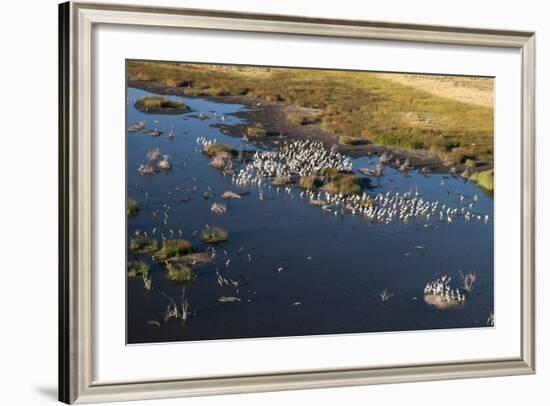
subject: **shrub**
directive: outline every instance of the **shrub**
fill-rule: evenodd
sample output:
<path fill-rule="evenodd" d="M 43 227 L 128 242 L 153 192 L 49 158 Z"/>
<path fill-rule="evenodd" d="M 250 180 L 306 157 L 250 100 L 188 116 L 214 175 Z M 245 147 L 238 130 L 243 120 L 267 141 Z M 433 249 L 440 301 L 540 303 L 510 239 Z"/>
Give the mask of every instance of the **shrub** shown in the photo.
<path fill-rule="evenodd" d="M 331 180 L 335 178 L 340 174 L 338 170 L 339 169 L 328 167 L 330 168 L 325 168 L 321 169 L 320 173 L 322 177 L 323 177 L 330 181 Z"/>
<path fill-rule="evenodd" d="M 228 232 L 222 228 L 216 227 L 211 227 L 202 231 L 202 238 L 201 236 L 202 241 L 208 244 L 215 244 L 229 240 L 228 239 Z"/>
<path fill-rule="evenodd" d="M 224 144 L 210 144 L 206 146 L 205 145 L 203 152 L 206 155 L 210 157 L 214 157 L 218 155 L 218 154 L 225 153 L 233 155 L 237 153 L 237 152 L 232 146 Z"/>
<path fill-rule="evenodd" d="M 320 122 L 320 118 L 318 115 L 304 114 L 296 113 L 292 113 L 287 116 L 287 117 L 290 123 L 296 125 L 301 125 L 316 124 Z"/>
<path fill-rule="evenodd" d="M 167 108 L 178 109 L 185 108 L 185 106 L 182 102 L 171 100 L 165 97 L 161 96 L 143 96 L 136 104 L 143 109 L 162 109 Z"/>
<path fill-rule="evenodd" d="M 185 255 L 191 253 L 192 249 L 192 245 L 189 241 L 181 239 L 182 240 L 164 240 L 162 246 L 158 254 L 161 259 L 166 259 L 179 256 Z"/>
<path fill-rule="evenodd" d="M 129 216 L 133 216 L 137 215 L 139 211 L 139 207 L 137 201 L 133 199 L 129 198 L 127 204 L 127 215 Z"/>
<path fill-rule="evenodd" d="M 256 139 L 263 138 L 267 136 L 267 133 L 265 129 L 260 127 L 248 127 L 247 130 L 247 135 L 249 138 Z"/>
<path fill-rule="evenodd" d="M 327 190 L 332 193 L 341 193 L 345 195 L 349 195 L 361 193 L 362 189 L 361 185 L 357 176 L 353 174 L 349 174 L 339 173 L 338 176 L 332 178 L 332 179 L 326 186 Z"/>
<path fill-rule="evenodd" d="M 143 261 L 134 261 L 128 263 L 128 276 L 131 277 L 136 277 L 144 275 L 146 275 L 149 273 L 150 269 L 149 265 Z"/>
<path fill-rule="evenodd" d="M 312 175 L 310 176 L 304 176 L 300 178 L 299 182 L 299 186 L 304 189 L 307 190 L 311 190 L 309 191 L 315 190 L 320 186 L 322 185 L 322 182 L 320 178 L 316 176 Z"/>
<path fill-rule="evenodd" d="M 359 145 L 363 143 L 363 140 L 362 140 L 358 138 L 347 136 L 341 135 L 343 136 L 339 136 L 338 141 L 339 144 L 344 145 Z"/>
<path fill-rule="evenodd" d="M 168 279 L 174 282 L 181 283 L 186 283 L 191 282 L 194 278 L 194 273 L 191 267 L 182 264 L 178 264 L 168 263 L 166 269 L 168 273 L 167 275 Z"/>

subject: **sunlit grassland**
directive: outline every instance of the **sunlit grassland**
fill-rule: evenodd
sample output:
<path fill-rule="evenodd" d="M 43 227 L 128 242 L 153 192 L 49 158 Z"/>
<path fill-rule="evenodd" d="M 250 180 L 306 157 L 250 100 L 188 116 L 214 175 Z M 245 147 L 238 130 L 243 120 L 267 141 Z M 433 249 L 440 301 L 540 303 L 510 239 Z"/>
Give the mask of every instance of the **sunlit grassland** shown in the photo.
<path fill-rule="evenodd" d="M 355 72 L 274 68 L 263 68 L 164 63 L 130 61 L 128 65 L 128 81 L 148 81 L 180 88 L 183 93 L 193 96 L 246 95 L 269 101 L 284 101 L 302 107 L 316 109 L 315 120 L 319 122 L 322 129 L 330 133 L 351 137 L 364 138 L 380 144 L 399 146 L 404 148 L 429 150 L 444 160 L 456 163 L 464 163 L 469 159 L 477 161 L 493 161 L 493 111 L 492 102 L 476 103 L 480 95 L 493 91 L 493 79 L 411 75 L 397 75 L 399 80 L 389 79 L 387 75 L 367 72 Z M 469 87 L 475 94 L 470 101 L 467 97 Z M 302 117 L 290 117 L 293 122 L 302 122 Z M 430 80 L 438 81 L 437 85 L 429 86 Z"/>

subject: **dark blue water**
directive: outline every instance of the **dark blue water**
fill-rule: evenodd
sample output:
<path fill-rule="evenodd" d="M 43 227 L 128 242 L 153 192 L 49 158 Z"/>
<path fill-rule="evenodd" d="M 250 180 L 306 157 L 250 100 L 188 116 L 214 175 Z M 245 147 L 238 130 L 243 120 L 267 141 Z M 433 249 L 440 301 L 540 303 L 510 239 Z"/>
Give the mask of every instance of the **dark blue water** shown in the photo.
<path fill-rule="evenodd" d="M 153 262 L 149 256 L 128 256 L 129 260 L 142 259 L 151 264 L 152 291 L 144 290 L 141 278 L 127 278 L 127 340 L 131 343 L 283 336 L 477 327 L 485 327 L 489 312 L 493 310 L 493 198 L 484 194 L 472 184 L 448 175 L 432 175 L 427 177 L 416 172 L 405 174 L 389 169 L 384 177 L 373 181 L 373 187 L 368 193 L 417 191 L 424 200 L 439 201 L 455 207 L 474 203 L 472 197 L 478 195 L 472 212 L 490 215 L 488 223 L 458 219 L 451 224 L 437 222 L 438 217 L 385 224 L 372 222 L 361 216 L 335 216 L 311 205 L 299 196 L 301 190 L 293 189 L 290 193 L 274 188 L 264 188 L 262 201 L 254 187 L 239 188 L 231 184 L 231 178 L 208 166 L 209 160 L 199 152 L 196 138 L 200 136 L 247 150 L 257 147 L 238 138 L 226 135 L 214 127 L 225 114 L 225 125 L 241 123 L 241 119 L 230 114 L 244 110 L 245 106 L 212 102 L 204 99 L 171 97 L 182 100 L 194 111 L 180 115 L 143 114 L 134 108 L 133 101 L 148 92 L 129 88 L 127 118 L 128 126 L 145 120 L 147 129 L 158 128 L 166 131 L 157 139 L 140 133 L 127 133 L 127 174 L 128 196 L 138 202 L 141 212 L 127 221 L 129 238 L 138 230 L 151 234 L 154 227 L 160 243 L 162 232 L 168 239 L 170 229 L 192 242 L 195 250 L 206 250 L 207 246 L 200 241 L 200 232 L 206 225 L 223 227 L 230 232 L 229 241 L 216 247 L 217 255 L 212 264 L 196 269 L 196 279 L 185 288 L 192 315 L 185 324 L 180 320 L 163 321 L 163 315 L 169 302 L 166 295 L 179 303 L 182 287 L 167 280 L 162 266 Z M 477 273 L 475 289 L 462 307 L 448 310 L 439 310 L 429 306 L 423 301 L 423 287 L 442 273 L 453 277 L 453 287 L 459 287 L 459 271 Z M 138 174 L 137 169 L 149 149 L 156 148 L 171 155 L 174 166 L 171 171 L 148 176 Z M 217 286 L 215 274 L 216 267 L 227 277 L 238 280 L 241 275 L 250 282 L 237 292 L 233 288 Z M 224 201 L 219 196 L 226 190 L 251 193 L 237 201 Z M 377 157 L 354 159 L 354 169 L 375 165 Z M 223 215 L 214 215 L 209 211 L 213 202 L 225 203 L 229 211 Z M 387 288 L 394 296 L 383 305 L 378 294 Z M 237 296 L 241 302 L 221 303 L 217 300 L 223 296 Z M 167 225 L 163 224 L 164 204 L 170 207 Z M 202 197 L 210 186 L 215 197 L 209 201 Z M 168 140 L 167 133 L 173 125 L 176 140 Z M 202 111 L 210 118 L 201 120 L 196 117 Z M 459 199 L 459 194 L 467 196 L 463 204 Z M 415 250 L 418 245 L 423 245 L 424 251 Z"/>

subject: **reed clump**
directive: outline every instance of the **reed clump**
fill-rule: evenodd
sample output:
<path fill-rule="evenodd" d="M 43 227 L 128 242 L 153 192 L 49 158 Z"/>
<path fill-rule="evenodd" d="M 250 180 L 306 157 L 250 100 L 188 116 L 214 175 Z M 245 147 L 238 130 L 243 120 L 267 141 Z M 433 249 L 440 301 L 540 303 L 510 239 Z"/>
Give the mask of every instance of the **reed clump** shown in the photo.
<path fill-rule="evenodd" d="M 139 207 L 138 204 L 136 200 L 129 198 L 127 204 L 127 215 L 131 217 L 137 215 L 139 211 Z"/>
<path fill-rule="evenodd" d="M 227 241 L 229 236 L 228 232 L 224 229 L 219 227 L 209 227 L 202 231 L 201 237 L 202 241 L 208 244 L 215 244 Z"/>
<path fill-rule="evenodd" d="M 130 252 L 133 254 L 148 254 L 156 252 L 158 249 L 158 243 L 156 239 L 149 239 L 142 235 L 138 235 L 130 240 Z"/>
<path fill-rule="evenodd" d="M 175 257 L 186 255 L 192 253 L 192 245 L 189 241 L 182 239 L 177 239 L 173 240 L 164 240 L 161 248 L 158 253 L 159 258 L 163 260 Z"/>
<path fill-rule="evenodd" d="M 190 266 L 182 264 L 172 263 L 168 263 L 166 266 L 167 274 L 167 278 L 172 281 L 178 283 L 189 283 L 194 279 L 195 275 L 193 270 Z"/>
<path fill-rule="evenodd" d="M 128 263 L 128 276 L 130 277 L 147 276 L 150 270 L 150 266 L 145 262 L 143 261 L 133 261 Z"/>

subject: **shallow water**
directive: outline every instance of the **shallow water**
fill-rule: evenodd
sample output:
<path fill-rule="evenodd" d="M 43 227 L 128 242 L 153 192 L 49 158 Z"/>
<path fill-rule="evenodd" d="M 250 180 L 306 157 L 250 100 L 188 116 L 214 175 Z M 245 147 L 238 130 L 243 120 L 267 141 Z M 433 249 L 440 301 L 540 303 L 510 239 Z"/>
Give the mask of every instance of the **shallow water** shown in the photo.
<path fill-rule="evenodd" d="M 415 172 L 404 174 L 388 168 L 384 177 L 374 180 L 367 193 L 418 191 L 422 199 L 459 207 L 472 203 L 474 213 L 489 214 L 489 222 L 457 219 L 451 224 L 437 222 L 438 216 L 388 224 L 375 223 L 361 216 L 335 216 L 309 204 L 295 187 L 289 193 L 281 189 L 263 187 L 263 200 L 259 200 L 257 188 L 232 186 L 231 178 L 208 166 L 209 160 L 200 153 L 195 139 L 200 136 L 243 149 L 256 149 L 256 145 L 224 134 L 213 125 L 220 124 L 220 115 L 225 115 L 225 125 L 241 123 L 241 119 L 230 114 L 245 110 L 244 106 L 171 96 L 186 103 L 194 111 L 180 115 L 158 115 L 141 113 L 133 107 L 133 100 L 149 93 L 138 89 L 128 88 L 127 127 L 144 120 L 147 129 L 158 128 L 165 132 L 157 139 L 141 133 L 128 133 L 127 154 L 128 196 L 138 202 L 141 212 L 128 220 L 128 241 L 137 229 L 152 234 L 161 242 L 161 232 L 168 239 L 171 230 L 192 242 L 195 249 L 204 250 L 208 247 L 199 240 L 200 232 L 206 225 L 223 227 L 229 231 L 229 242 L 216 246 L 217 254 L 212 264 L 197 269 L 195 280 L 185 287 L 192 317 L 184 324 L 179 320 L 164 322 L 163 315 L 169 302 L 166 295 L 179 303 L 182 287 L 166 279 L 164 268 L 151 262 L 149 256 L 128 255 L 128 260 L 143 259 L 152 264 L 152 291 L 145 291 L 141 278 L 127 278 L 127 341 L 132 343 L 391 331 L 452 328 L 484 327 L 493 305 L 493 198 L 484 194 L 472 184 L 457 177 L 438 175 L 425 176 Z M 423 300 L 423 287 L 442 273 L 453 276 L 453 288 L 459 287 L 459 272 L 476 271 L 477 279 L 474 290 L 460 309 L 439 310 L 429 306 Z M 138 174 L 137 169 L 149 149 L 156 148 L 171 155 L 174 166 L 169 172 L 146 176 Z M 216 282 L 216 267 L 226 277 L 239 280 L 240 274 L 250 282 L 237 292 L 232 288 L 219 286 Z M 251 193 L 236 201 L 224 201 L 219 196 L 226 190 Z M 364 157 L 353 160 L 353 169 L 375 165 L 377 158 Z M 210 206 L 215 202 L 227 204 L 228 212 L 222 215 L 211 214 Z M 220 296 L 238 296 L 241 302 L 219 303 Z M 383 305 L 379 295 L 384 288 L 394 295 Z M 170 207 L 167 225 L 163 225 L 164 204 Z M 202 198 L 210 186 L 215 197 L 209 200 Z M 173 124 L 176 140 L 170 141 L 167 135 Z M 201 120 L 196 117 L 202 111 L 210 118 Z M 467 196 L 463 204 L 459 199 L 459 194 Z M 152 319 L 160 322 L 160 327 L 151 324 Z M 423 245 L 424 251 L 415 250 L 418 245 Z"/>

